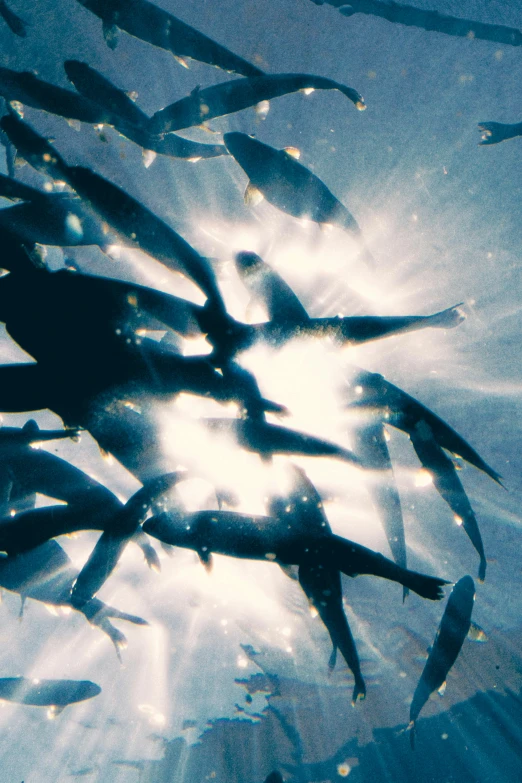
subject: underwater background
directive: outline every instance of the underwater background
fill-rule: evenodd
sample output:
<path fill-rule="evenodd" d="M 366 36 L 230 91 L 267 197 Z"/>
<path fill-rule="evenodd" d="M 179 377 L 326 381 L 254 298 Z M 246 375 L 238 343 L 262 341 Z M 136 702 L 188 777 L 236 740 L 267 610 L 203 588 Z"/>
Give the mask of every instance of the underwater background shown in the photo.
<path fill-rule="evenodd" d="M 146 168 L 140 148 L 108 127 L 100 134 L 84 122 L 78 131 L 60 117 L 25 107 L 24 119 L 53 142 L 68 163 L 88 166 L 125 189 L 178 231 L 214 264 L 229 312 L 240 320 L 260 320 L 231 263 L 238 250 L 253 250 L 278 269 L 313 316 L 429 314 L 462 302 L 466 320 L 455 329 L 419 331 L 343 349 L 311 338 L 294 341 L 280 349 L 255 348 L 241 356 L 241 363 L 255 374 L 264 396 L 285 403 L 293 414 L 283 423 L 350 447 L 349 422 L 342 415 L 338 387 L 350 363 L 381 374 L 449 421 L 502 476 L 507 492 L 468 465 L 460 475 L 479 522 L 488 562 L 487 581 L 478 583 L 473 617 L 488 641 L 465 641 L 442 698 L 432 696 L 418 721 L 416 750 L 412 752 L 407 732 L 409 705 L 444 607 L 411 594 L 403 604 L 401 586 L 366 576 L 343 580 L 346 613 L 356 641 L 368 690 L 365 701 L 350 706 L 353 679 L 343 660 L 328 674 L 329 638 L 318 618 L 312 618 L 303 592 L 276 565 L 217 557 L 209 574 L 190 551 L 160 552 L 161 574 L 148 570 L 138 549 L 129 547 L 99 595 L 104 601 L 148 620 L 150 627 L 126 626 L 127 645 L 120 664 L 108 639 L 77 613 L 52 615 L 29 599 L 20 618 L 20 598 L 5 591 L 0 609 L 0 677 L 92 679 L 103 693 L 48 720 L 45 710 L 5 702 L 0 709 L 0 782 L 93 781 L 260 783 L 275 768 L 291 783 L 349 780 L 506 782 L 520 779 L 522 752 L 522 567 L 520 557 L 521 283 L 521 139 L 479 147 L 481 121 L 521 122 L 522 61 L 520 47 L 397 25 L 374 15 L 342 16 L 336 8 L 304 0 L 164 1 L 156 3 L 268 73 L 311 73 L 350 85 L 363 95 L 368 109 L 360 113 L 336 91 L 276 98 L 264 120 L 252 109 L 210 121 L 211 134 L 198 127 L 180 134 L 205 143 L 220 143 L 223 133 L 240 130 L 276 148 L 299 147 L 302 163 L 319 176 L 356 217 L 377 267 L 365 267 L 349 233 L 294 219 L 265 202 L 251 208 L 242 201 L 247 178 L 231 156 L 191 162 L 159 156 Z M 41 79 L 72 89 L 62 67 L 66 59 L 84 60 L 121 88 L 138 92 L 137 104 L 149 115 L 193 91 L 235 77 L 192 59 L 186 70 L 169 53 L 122 32 L 114 51 L 104 42 L 100 20 L 74 0 L 13 0 L 8 5 L 27 22 L 27 37 L 18 37 L 1 21 L 1 67 L 36 71 Z M 392 429 L 389 445 L 403 508 L 409 568 L 454 581 L 477 570 L 477 555 L 433 486 L 418 486 L 419 464 L 406 436 Z M 183 395 L 158 407 L 172 469 L 188 463 L 236 487 L 248 513 L 263 513 L 256 472 L 266 470 L 257 456 L 227 444 L 210 446 L 186 426 L 187 416 L 223 415 L 217 404 Z M 295 458 L 325 495 L 325 510 L 335 532 L 390 556 L 386 538 L 359 471 L 327 459 Z M 138 282 L 202 301 L 200 292 L 139 251 L 122 251 L 120 260 L 110 260 L 96 247 L 66 250 L 81 270 Z M 85 470 L 126 500 L 140 485 L 116 460 L 105 460 L 92 437 L 83 432 L 80 444 L 60 440 L 44 446 Z M 438 12 L 522 30 L 522 5 L 498 0 L 436 0 Z M 84 563 L 98 535 L 90 531 L 60 542 L 78 569 Z M 1 327 L 1 363 L 31 361 Z M 189 508 L 203 508 L 212 488 L 195 483 L 185 497 Z M 45 178 L 26 165 L 15 176 L 40 188 Z M 31 413 L 42 427 L 61 427 L 60 419 L 48 411 Z M 62 250 L 49 248 L 46 262 L 54 269 L 64 264 Z M 3 425 L 21 426 L 29 415 L 3 415 Z M 417 8 L 434 9 L 435 0 L 414 0 Z M 0 171 L 8 172 L 1 148 Z"/>

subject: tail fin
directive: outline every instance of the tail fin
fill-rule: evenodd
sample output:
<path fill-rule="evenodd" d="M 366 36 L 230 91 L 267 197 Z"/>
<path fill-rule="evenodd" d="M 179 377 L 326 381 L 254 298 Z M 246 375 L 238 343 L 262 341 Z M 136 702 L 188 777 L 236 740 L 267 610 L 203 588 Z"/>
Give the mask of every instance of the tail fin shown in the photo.
<path fill-rule="evenodd" d="M 437 577 L 433 577 L 425 575 L 412 571 L 406 571 L 403 580 L 404 587 L 409 588 L 419 595 L 429 600 L 440 600 L 444 597 L 443 586 L 450 583 L 448 581 Z"/>
<path fill-rule="evenodd" d="M 428 317 L 429 325 L 433 328 L 454 328 L 459 325 L 462 321 L 466 319 L 466 316 L 461 309 L 463 302 L 434 314 Z"/>

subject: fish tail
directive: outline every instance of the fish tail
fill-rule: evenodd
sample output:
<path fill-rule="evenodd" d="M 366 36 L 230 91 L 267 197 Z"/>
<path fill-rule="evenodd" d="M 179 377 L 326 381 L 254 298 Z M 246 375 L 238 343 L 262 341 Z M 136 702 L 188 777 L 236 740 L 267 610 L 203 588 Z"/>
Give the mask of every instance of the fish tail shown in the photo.
<path fill-rule="evenodd" d="M 428 315 L 429 325 L 434 328 L 454 328 L 460 324 L 466 317 L 460 308 L 462 307 L 463 303 L 460 303 L 430 316 Z"/>
<path fill-rule="evenodd" d="M 410 589 L 404 586 L 403 587 L 403 603 L 405 603 L 406 599 L 408 596 L 410 591 L 408 590 Z"/>
<path fill-rule="evenodd" d="M 366 686 L 364 681 L 361 676 L 356 678 L 352 698 L 352 706 L 355 706 L 358 700 L 363 701 L 366 697 Z"/>
<path fill-rule="evenodd" d="M 449 584 L 447 580 L 418 573 L 412 571 L 406 570 L 401 581 L 404 587 L 409 588 L 419 595 L 429 600 L 440 600 L 444 597 L 444 593 L 442 589 L 444 585 Z"/>
<path fill-rule="evenodd" d="M 482 556 L 480 562 L 478 572 L 478 579 L 482 582 L 484 582 L 486 577 L 486 572 L 487 564 L 486 560 L 484 556 Z"/>
<path fill-rule="evenodd" d="M 407 729 L 409 731 L 410 735 L 410 745 L 412 750 L 415 750 L 415 721 L 411 721 Z"/>

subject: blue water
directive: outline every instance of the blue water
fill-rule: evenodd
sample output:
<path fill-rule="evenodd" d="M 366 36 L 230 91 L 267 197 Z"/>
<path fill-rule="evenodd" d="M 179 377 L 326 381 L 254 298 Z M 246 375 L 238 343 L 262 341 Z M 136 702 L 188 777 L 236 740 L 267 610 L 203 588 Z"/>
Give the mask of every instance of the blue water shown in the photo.
<path fill-rule="evenodd" d="M 275 565 L 218 558 L 208 575 L 191 551 L 162 555 L 162 573 L 148 572 L 137 549 L 129 548 L 99 597 L 150 622 L 150 628 L 125 627 L 128 643 L 121 666 L 107 638 L 78 615 L 50 616 L 42 605 L 29 601 L 19 621 L 19 597 L 5 592 L 0 612 L 0 676 L 90 679 L 101 685 L 103 694 L 48 721 L 44 710 L 12 705 L 0 709 L 0 783 L 82 780 L 104 783 L 132 781 L 259 783 L 275 768 L 291 783 L 349 780 L 489 783 L 519 780 L 522 754 L 520 504 L 519 437 L 522 402 L 520 338 L 521 138 L 490 147 L 479 147 L 479 121 L 520 122 L 521 49 L 486 41 L 455 38 L 359 14 L 346 19 L 333 8 L 303 0 L 161 2 L 161 6 L 270 73 L 303 72 L 329 77 L 358 89 L 369 107 L 360 114 L 340 93 L 297 94 L 274 100 L 264 121 L 251 110 L 209 122 L 212 134 L 193 128 L 186 137 L 213 144 L 230 129 L 250 133 L 277 148 L 291 146 L 356 217 L 377 264 L 377 272 L 363 267 L 349 234 L 295 221 L 265 202 L 251 209 L 242 202 L 247 178 L 231 157 L 190 163 L 159 157 L 145 169 L 140 148 L 106 128 L 105 141 L 87 124 L 77 131 L 60 118 L 27 108 L 24 116 L 42 135 L 52 137 L 68 163 L 88 166 L 128 190 L 213 260 L 229 311 L 241 321 L 265 315 L 251 306 L 231 263 L 237 250 L 254 250 L 275 266 L 294 289 L 312 315 L 428 314 L 462 301 L 467 318 L 457 329 L 420 331 L 351 349 L 297 342 L 279 353 L 255 350 L 241 359 L 255 373 L 265 397 L 286 403 L 294 413 L 288 424 L 349 446 L 349 427 L 336 408 L 343 367 L 353 363 L 383 374 L 449 421 L 504 478 L 508 493 L 468 465 L 460 475 L 477 515 L 488 560 L 487 581 L 478 584 L 473 618 L 486 632 L 487 643 L 466 641 L 441 699 L 436 695 L 422 710 L 415 753 L 406 734 L 410 702 L 444 607 L 412 596 L 402 605 L 400 587 L 371 577 L 343 578 L 346 607 L 369 690 L 365 701 L 351 708 L 352 676 L 341 660 L 328 676 L 329 639 L 319 620 L 311 617 L 303 593 Z M 69 88 L 62 62 L 72 58 L 86 61 L 124 89 L 138 92 L 138 105 L 149 114 L 200 87 L 234 78 L 193 60 L 185 70 L 168 53 L 122 33 L 114 52 L 103 41 L 100 21 L 73 0 L 12 0 L 9 5 L 29 23 L 27 39 L 17 38 L 0 19 L 1 67 L 37 71 L 40 78 Z M 477 569 L 476 553 L 433 488 L 414 485 L 419 466 L 407 437 L 391 430 L 390 446 L 403 506 L 410 567 L 454 580 Z M 167 437 L 166 454 L 172 466 L 198 460 L 210 481 L 218 465 L 243 494 L 245 510 L 262 513 L 259 460 L 227 446 L 207 454 L 182 428 L 187 419 L 211 411 L 198 402 L 180 400 L 157 409 Z M 334 531 L 389 555 L 386 540 L 360 474 L 330 461 L 297 459 L 327 496 L 326 510 Z M 96 248 L 66 251 L 83 270 L 137 281 L 198 299 L 198 293 L 143 254 L 131 253 L 111 262 Z M 126 498 L 140 485 L 118 462 L 106 462 L 87 433 L 80 442 L 48 446 Z M 438 0 L 438 11 L 522 29 L 520 3 Z M 93 532 L 59 541 L 80 568 L 97 537 Z M 2 363 L 28 359 L 4 331 L 0 343 Z M 186 492 L 189 507 L 204 507 L 209 484 Z M 25 165 L 16 176 L 41 188 L 43 177 Z M 34 415 L 42 426 L 61 426 L 55 415 L 45 410 Z M 47 259 L 52 268 L 64 264 L 60 249 L 52 248 Z M 27 415 L 4 416 L 4 424 L 23 424 Z M 417 7 L 435 8 L 430 0 L 414 0 Z"/>

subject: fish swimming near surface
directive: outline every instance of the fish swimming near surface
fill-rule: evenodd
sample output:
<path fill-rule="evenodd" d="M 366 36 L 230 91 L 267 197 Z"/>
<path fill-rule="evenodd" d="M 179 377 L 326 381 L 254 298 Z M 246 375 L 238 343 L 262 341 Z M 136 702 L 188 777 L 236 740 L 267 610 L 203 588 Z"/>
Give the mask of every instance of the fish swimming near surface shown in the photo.
<path fill-rule="evenodd" d="M 84 7 L 102 19 L 104 37 L 111 49 L 117 45 L 118 30 L 123 30 L 134 37 L 171 52 L 177 58 L 188 58 L 215 66 L 229 72 L 239 73 L 247 77 L 261 75 L 263 71 L 176 17 L 146 0 L 78 0 Z"/>
<path fill-rule="evenodd" d="M 442 587 L 447 581 L 404 569 L 382 555 L 356 543 L 328 533 L 304 535 L 301 524 L 293 525 L 291 519 L 285 524 L 281 524 L 281 520 L 270 517 L 256 516 L 226 511 L 201 511 L 190 514 L 172 510 L 152 516 L 142 525 L 145 532 L 168 544 L 204 553 L 216 553 L 238 558 L 274 562 L 284 566 L 299 565 L 310 566 L 323 565 L 353 577 L 360 574 L 370 574 L 397 582 L 430 600 L 439 600 L 443 597 Z"/>
<path fill-rule="evenodd" d="M 113 124 L 118 119 L 117 115 L 95 102 L 75 92 L 44 81 L 30 71 L 19 72 L 6 68 L 0 68 L 0 93 L 8 103 L 13 101 L 69 119 L 94 124 Z"/>
<path fill-rule="evenodd" d="M 434 691 L 442 688 L 449 672 L 456 660 L 470 628 L 471 618 L 475 597 L 475 588 L 473 580 L 470 576 L 465 576 L 456 583 L 450 595 L 436 636 L 417 687 L 414 694 L 410 709 L 410 738 L 412 749 L 415 743 L 415 724 L 424 705 Z"/>
<path fill-rule="evenodd" d="M 71 60 L 64 62 L 64 68 L 69 79 L 83 96 L 104 106 L 112 119 L 111 125 L 122 135 L 142 147 L 143 150 L 172 157 L 194 160 L 228 154 L 223 144 L 214 145 L 201 143 L 180 137 L 174 134 L 162 135 L 155 134 L 148 126 L 149 118 L 124 91 L 118 88 L 95 69 L 80 61 Z"/>
<path fill-rule="evenodd" d="M 457 524 L 462 525 L 465 531 L 480 557 L 480 562 L 478 576 L 481 581 L 485 580 L 487 564 L 482 539 L 476 518 L 468 498 L 452 461 L 444 452 L 440 445 L 436 441 L 429 425 L 424 421 L 419 421 L 409 436 L 412 444 L 424 468 L 429 473 L 438 492 L 454 512 Z"/>
<path fill-rule="evenodd" d="M 151 119 L 148 128 L 151 133 L 165 133 L 199 125 L 205 121 L 237 112 L 284 95 L 299 91 L 330 90 L 338 90 L 348 98 L 359 110 L 364 110 L 366 106 L 362 97 L 356 90 L 327 78 L 306 74 L 288 74 L 264 75 L 230 81 L 202 89 L 198 87 L 193 90 L 190 95 L 174 103 L 155 113 Z"/>
<path fill-rule="evenodd" d="M 299 582 L 310 603 L 317 611 L 330 636 L 333 646 L 333 651 L 329 663 L 330 672 L 334 667 L 338 648 L 355 678 L 355 683 L 352 698 L 352 705 L 359 699 L 365 699 L 366 688 L 362 674 L 356 646 L 344 611 L 342 587 L 340 572 L 323 563 L 315 564 L 304 563 L 299 566 L 298 575 Z M 292 486 L 290 492 L 281 497 L 271 498 L 268 509 L 270 515 L 279 519 L 282 525 L 301 525 L 304 537 L 313 533 L 318 535 L 333 534 L 323 507 L 322 500 L 316 488 L 302 469 L 292 465 Z"/>
<path fill-rule="evenodd" d="M 477 126 L 481 132 L 481 140 L 478 146 L 490 145 L 498 143 L 518 136 L 522 136 L 522 123 L 510 124 L 506 124 L 494 122 L 482 122 Z"/>
<path fill-rule="evenodd" d="M 297 218 L 305 218 L 321 224 L 332 224 L 340 227 L 352 234 L 363 247 L 364 256 L 368 263 L 374 263 L 369 253 L 363 245 L 362 232 L 356 220 L 342 203 L 337 199 L 320 179 L 284 149 L 278 150 L 243 133 L 231 132 L 224 135 L 224 142 L 229 152 L 243 169 L 250 179 L 245 194 L 245 201 L 252 202 L 261 196 L 280 210 Z"/>
<path fill-rule="evenodd" d="M 62 709 L 69 705 L 93 698 L 101 693 L 101 687 L 91 681 L 71 680 L 46 680 L 30 679 L 23 677 L 14 677 L 12 678 L 0 678 L 0 700 L 32 706 L 51 706 Z"/>
<path fill-rule="evenodd" d="M 349 407 L 372 410 L 382 416 L 384 421 L 410 435 L 419 421 L 425 421 L 429 426 L 436 442 L 443 448 L 456 455 L 483 472 L 503 487 L 500 474 L 488 465 L 464 438 L 442 419 L 416 399 L 385 379 L 381 374 L 360 370 L 356 374 L 352 386 L 356 393 L 356 399 L 351 401 Z"/>
<path fill-rule="evenodd" d="M 9 8 L 6 0 L 0 0 L 0 14 L 13 33 L 21 37 L 26 37 L 27 33 L 27 24 Z"/>
<path fill-rule="evenodd" d="M 25 553 L 12 557 L 0 558 L 0 586 L 21 596 L 23 603 L 29 598 L 43 603 L 48 606 L 73 608 L 71 602 L 71 592 L 79 571 L 73 567 L 70 559 L 60 545 L 56 541 L 52 540 Z M 121 649 L 126 643 L 125 635 L 111 623 L 111 619 L 120 619 L 138 625 L 145 626 L 149 624 L 140 617 L 123 612 L 110 606 L 95 598 L 79 610 L 93 626 L 100 628 L 112 641 L 119 658 Z"/>

